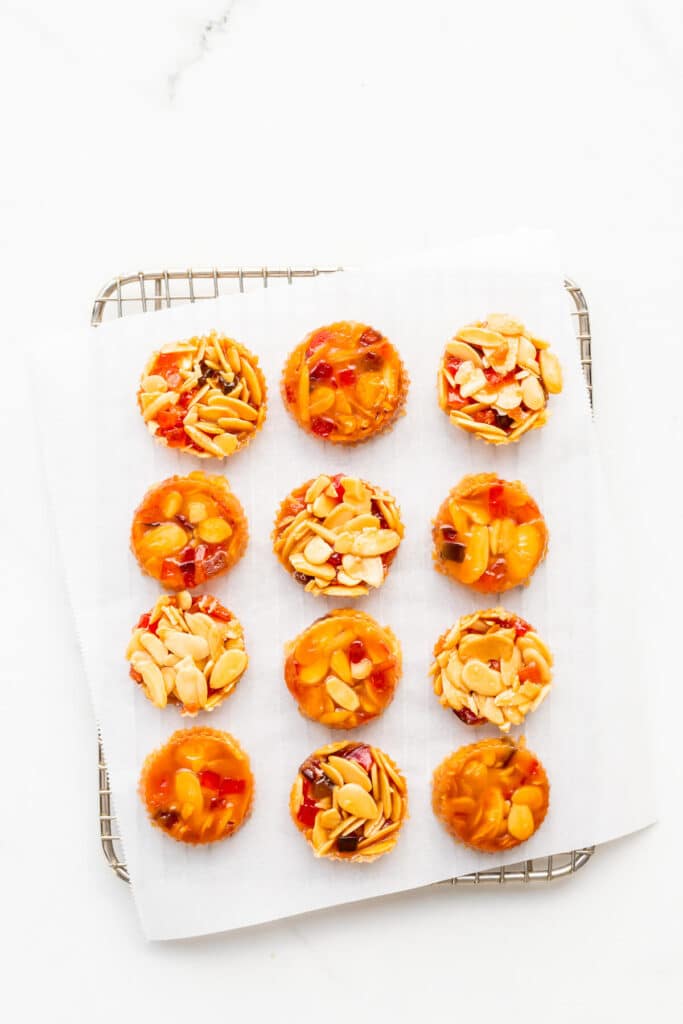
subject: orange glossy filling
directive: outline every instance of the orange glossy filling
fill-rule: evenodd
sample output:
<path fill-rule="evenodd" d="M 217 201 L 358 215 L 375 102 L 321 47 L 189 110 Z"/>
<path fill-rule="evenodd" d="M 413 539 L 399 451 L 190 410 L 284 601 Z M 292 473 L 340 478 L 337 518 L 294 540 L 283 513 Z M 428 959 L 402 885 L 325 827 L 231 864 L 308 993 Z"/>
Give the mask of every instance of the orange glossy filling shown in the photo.
<path fill-rule="evenodd" d="M 392 699 L 400 673 L 400 652 L 395 638 L 365 613 L 341 610 L 320 619 L 301 635 L 288 655 L 285 664 L 285 680 L 301 711 L 305 716 L 334 728 L 351 729 L 380 715 Z"/>
<path fill-rule="evenodd" d="M 302 427 L 319 437 L 338 443 L 354 443 L 372 435 L 385 427 L 396 415 L 404 398 L 406 382 L 400 358 L 394 346 L 376 330 L 363 324 L 343 321 L 313 331 L 293 352 L 286 363 L 283 379 L 283 397 L 288 408 Z"/>
<path fill-rule="evenodd" d="M 539 508 L 521 483 L 502 480 L 491 473 L 464 478 L 445 500 L 440 508 L 433 526 L 434 556 L 436 567 L 447 575 L 484 593 L 502 592 L 527 581 L 544 555 L 547 545 L 547 530 Z"/>
<path fill-rule="evenodd" d="M 134 516 L 132 531 L 133 550 L 144 571 L 157 579 L 169 590 L 190 589 L 226 572 L 243 555 L 247 541 L 247 526 L 242 508 L 223 477 L 210 477 L 198 471 L 186 477 L 173 477 L 152 488 L 146 495 Z"/>
<path fill-rule="evenodd" d="M 208 843 L 227 837 L 239 828 L 250 808 L 253 792 L 253 780 L 247 756 L 229 734 L 215 730 L 198 728 L 176 732 L 166 745 L 148 759 L 141 780 L 141 794 L 152 822 L 177 840 L 197 844 Z"/>
<path fill-rule="evenodd" d="M 487 740 L 464 747 L 449 756 L 435 771 L 433 783 L 433 810 L 452 834 L 462 842 L 485 852 L 496 852 L 512 848 L 527 840 L 544 821 L 549 801 L 549 786 L 546 772 L 534 754 L 509 739 Z"/>

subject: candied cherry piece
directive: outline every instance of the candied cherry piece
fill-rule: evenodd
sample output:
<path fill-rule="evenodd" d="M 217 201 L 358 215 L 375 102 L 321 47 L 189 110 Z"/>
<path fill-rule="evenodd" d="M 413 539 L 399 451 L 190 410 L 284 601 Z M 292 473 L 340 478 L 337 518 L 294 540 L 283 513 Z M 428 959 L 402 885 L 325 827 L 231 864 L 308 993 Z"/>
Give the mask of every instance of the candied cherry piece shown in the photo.
<path fill-rule="evenodd" d="M 311 369 L 309 375 L 310 380 L 318 382 L 331 379 L 334 373 L 333 368 L 329 363 L 323 360 L 319 360 Z"/>
<path fill-rule="evenodd" d="M 219 774 L 211 770 L 206 769 L 201 771 L 197 774 L 202 787 L 211 790 L 218 790 L 221 783 L 221 779 Z"/>
<path fill-rule="evenodd" d="M 314 827 L 316 817 L 319 810 L 314 802 L 310 802 L 304 801 L 298 811 L 297 818 L 305 827 Z"/>
<path fill-rule="evenodd" d="M 349 661 L 354 664 L 361 662 L 366 656 L 366 649 L 362 640 L 355 638 L 349 646 L 348 653 Z"/>
<path fill-rule="evenodd" d="M 311 421 L 311 429 L 314 434 L 321 437 L 328 437 L 335 429 L 335 424 L 333 420 L 325 417 L 314 417 Z"/>
<path fill-rule="evenodd" d="M 340 370 L 337 375 L 337 379 L 340 385 L 344 387 L 352 387 L 356 382 L 357 377 L 355 369 L 351 367 L 347 367 Z"/>
<path fill-rule="evenodd" d="M 220 796 L 231 795 L 244 792 L 246 784 L 244 779 L 228 778 L 221 778 L 219 784 L 219 792 Z"/>
<path fill-rule="evenodd" d="M 505 488 L 503 484 L 499 482 L 491 485 L 489 492 L 489 497 L 488 501 L 490 514 L 494 518 L 502 519 L 508 515 L 508 509 L 507 502 L 505 498 Z"/>

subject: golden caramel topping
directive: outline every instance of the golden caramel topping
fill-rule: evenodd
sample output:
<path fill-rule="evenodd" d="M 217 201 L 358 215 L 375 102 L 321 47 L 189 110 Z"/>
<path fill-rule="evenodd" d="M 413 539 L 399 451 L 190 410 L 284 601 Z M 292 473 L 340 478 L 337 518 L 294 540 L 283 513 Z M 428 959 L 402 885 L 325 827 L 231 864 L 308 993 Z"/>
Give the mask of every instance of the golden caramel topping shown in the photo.
<path fill-rule="evenodd" d="M 501 592 L 527 582 L 546 552 L 548 536 L 544 520 L 537 505 L 521 482 L 500 480 L 494 473 L 465 476 L 443 501 L 433 525 L 434 560 L 437 570 L 483 593 Z"/>
<path fill-rule="evenodd" d="M 550 692 L 553 659 L 550 651 L 529 623 L 501 607 L 464 616 L 439 639 L 434 649 L 435 661 L 431 667 L 435 692 L 443 706 L 451 709 L 466 725 L 478 725 L 490 722 L 506 733 L 512 725 L 521 725 L 527 713 L 536 709 Z"/>
<path fill-rule="evenodd" d="M 240 503 L 223 476 L 208 476 L 201 472 L 194 472 L 185 477 L 172 477 L 151 488 L 134 514 L 131 542 L 133 551 L 143 571 L 157 579 L 169 590 L 191 589 L 228 571 L 244 553 L 248 538 L 247 521 Z"/>
<path fill-rule="evenodd" d="M 290 811 L 295 824 L 311 845 L 316 856 L 356 861 L 371 861 L 394 848 L 400 829 L 407 815 L 407 789 L 405 780 L 392 760 L 381 749 L 362 743 L 341 742 L 326 746 L 312 753 L 301 766 L 290 795 Z"/>
<path fill-rule="evenodd" d="M 152 823 L 174 839 L 191 844 L 205 844 L 226 838 L 240 827 L 250 812 L 253 794 L 253 780 L 247 755 L 231 734 L 208 728 L 195 728 L 175 732 L 166 744 L 147 758 L 141 774 L 139 792 Z"/>
<path fill-rule="evenodd" d="M 335 611 L 316 621 L 288 646 L 285 664 L 285 680 L 303 715 L 333 728 L 350 729 L 367 722 L 380 715 L 391 701 L 401 672 L 401 651 L 394 634 L 365 613 L 349 609 Z"/>
<path fill-rule="evenodd" d="M 446 346 L 439 368 L 438 383 L 439 405 L 448 414 L 452 423 L 490 443 L 503 444 L 518 440 L 524 434 L 543 425 L 548 419 L 547 406 L 548 396 L 562 391 L 562 373 L 558 359 L 550 350 L 547 342 L 533 336 L 523 325 L 505 314 L 492 314 L 484 321 L 478 321 L 461 329 Z"/>
<path fill-rule="evenodd" d="M 174 595 L 161 595 L 151 612 L 142 615 L 131 636 L 126 655 L 131 665 L 130 673 L 152 703 L 161 708 L 170 702 L 179 705 L 183 715 L 194 715 L 200 710 L 211 711 L 233 692 L 248 663 L 242 627 L 239 621 L 211 595 L 193 596 L 186 590 Z"/>
<path fill-rule="evenodd" d="M 363 441 L 380 432 L 392 423 L 402 408 L 407 390 L 408 381 L 399 356 L 393 345 L 377 331 L 365 324 L 344 321 L 314 330 L 292 353 L 283 370 L 282 391 L 285 404 L 300 426 L 314 435 L 338 444 L 353 444 Z"/>
<path fill-rule="evenodd" d="M 370 588 L 377 588 L 383 583 L 400 543 L 404 530 L 395 500 L 391 495 L 358 478 L 338 474 L 331 477 L 323 474 L 293 491 L 280 506 L 273 531 L 273 548 L 282 565 L 311 593 L 339 597 L 354 597 L 367 594 Z"/>
<path fill-rule="evenodd" d="M 150 357 L 142 377 L 137 397 L 139 407 L 149 431 L 161 443 L 203 458 L 224 458 L 247 445 L 266 417 L 266 385 L 256 357 L 241 344 L 213 332 L 208 335 L 166 345 Z"/>
<path fill-rule="evenodd" d="M 525 748 L 523 739 L 517 744 L 508 738 L 486 740 L 461 748 L 447 757 L 433 774 L 433 811 L 457 840 L 483 852 L 497 852 L 513 848 L 528 839 L 541 825 L 547 812 L 549 800 L 549 785 L 545 771 L 536 756 Z"/>

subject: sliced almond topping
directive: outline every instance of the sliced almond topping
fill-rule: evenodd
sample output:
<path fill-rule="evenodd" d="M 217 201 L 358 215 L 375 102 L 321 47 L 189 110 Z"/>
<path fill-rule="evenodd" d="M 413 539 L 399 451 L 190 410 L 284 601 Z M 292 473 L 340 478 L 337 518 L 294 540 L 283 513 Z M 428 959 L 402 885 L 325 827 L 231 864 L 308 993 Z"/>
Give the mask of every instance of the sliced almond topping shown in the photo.
<path fill-rule="evenodd" d="M 377 813 L 377 806 L 371 795 L 359 785 L 354 783 L 347 783 L 338 790 L 338 804 L 343 810 L 357 818 L 364 819 L 370 819 L 375 817 Z"/>
<path fill-rule="evenodd" d="M 319 536 L 314 536 L 306 545 L 303 552 L 306 559 L 312 564 L 319 565 L 327 561 L 334 549 Z"/>
<path fill-rule="evenodd" d="M 521 388 L 522 400 L 527 407 L 535 411 L 541 409 L 545 403 L 545 395 L 541 386 L 538 380 L 535 376 L 529 376 L 522 381 Z"/>
<path fill-rule="evenodd" d="M 358 696 L 352 687 L 335 676 L 330 676 L 326 679 L 325 686 L 326 691 L 335 703 L 346 710 L 351 711 L 356 711 L 360 704 Z"/>

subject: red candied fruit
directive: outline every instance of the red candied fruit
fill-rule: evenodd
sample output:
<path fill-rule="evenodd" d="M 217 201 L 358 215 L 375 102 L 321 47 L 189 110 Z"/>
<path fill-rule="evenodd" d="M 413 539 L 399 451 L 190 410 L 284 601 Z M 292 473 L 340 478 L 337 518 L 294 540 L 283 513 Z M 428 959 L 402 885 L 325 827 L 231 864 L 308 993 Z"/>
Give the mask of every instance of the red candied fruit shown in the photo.
<path fill-rule="evenodd" d="M 508 513 L 507 502 L 505 498 L 505 486 L 501 483 L 497 482 L 490 485 L 488 501 L 490 514 L 494 518 L 505 518 Z"/>
<path fill-rule="evenodd" d="M 319 331 L 310 339 L 306 352 L 306 356 L 310 358 L 321 346 L 332 339 L 332 335 L 330 331 L 324 329 Z"/>
<path fill-rule="evenodd" d="M 387 678 L 384 672 L 380 670 L 376 670 L 371 673 L 370 678 L 370 683 L 374 690 L 381 693 L 388 689 L 388 683 Z"/>
<path fill-rule="evenodd" d="M 367 328 L 360 337 L 358 343 L 360 347 L 366 347 L 381 341 L 383 336 L 377 331 L 371 328 Z"/>
<path fill-rule="evenodd" d="M 349 661 L 353 664 L 358 663 L 364 659 L 366 655 L 366 649 L 362 640 L 355 638 L 349 646 L 348 653 Z"/>
<path fill-rule="evenodd" d="M 328 563 L 337 569 L 342 563 L 343 557 L 339 552 L 333 552 L 328 559 Z"/>
<path fill-rule="evenodd" d="M 485 585 L 488 584 L 494 587 L 502 584 L 506 578 L 507 566 L 505 559 L 500 557 L 495 559 L 493 563 L 487 568 L 480 578 L 480 583 Z"/>
<path fill-rule="evenodd" d="M 201 771 L 197 774 L 202 787 L 211 790 L 218 791 L 221 781 L 219 774 L 210 770 L 206 769 Z"/>
<path fill-rule="evenodd" d="M 355 384 L 357 379 L 355 370 L 351 367 L 347 367 L 338 372 L 337 377 L 339 384 L 345 387 L 351 387 Z"/>
<path fill-rule="evenodd" d="M 140 617 L 137 624 L 137 628 L 148 629 L 150 624 L 150 613 L 143 613 Z"/>
<path fill-rule="evenodd" d="M 369 773 L 373 763 L 372 753 L 369 746 L 365 744 L 360 744 L 350 749 L 342 750 L 338 751 L 338 756 L 355 761 Z"/>
<path fill-rule="evenodd" d="M 531 630 L 531 626 L 521 618 L 515 616 L 500 622 L 501 628 L 514 628 L 517 637 L 523 636 Z"/>
<path fill-rule="evenodd" d="M 169 447 L 182 447 L 191 444 L 191 440 L 182 427 L 176 427 L 164 433 L 163 435 Z"/>
<path fill-rule="evenodd" d="M 297 813 L 297 820 L 306 827 L 314 827 L 316 816 L 319 809 L 316 804 L 305 799 L 301 805 Z"/>
<path fill-rule="evenodd" d="M 455 376 L 463 360 L 453 356 L 448 356 L 446 360 L 446 368 L 448 372 L 451 376 Z"/>
<path fill-rule="evenodd" d="M 318 381 L 329 380 L 333 375 L 333 369 L 330 364 L 322 359 L 311 368 L 309 376 L 312 381 Z"/>
<path fill-rule="evenodd" d="M 175 427 L 182 421 L 183 417 L 181 410 L 174 408 L 161 410 L 157 415 L 157 422 L 161 431 L 165 431 Z"/>
<path fill-rule="evenodd" d="M 311 422 L 311 429 L 314 434 L 321 437 L 326 437 L 334 431 L 336 425 L 333 421 L 325 417 L 314 417 Z"/>
<path fill-rule="evenodd" d="M 534 662 L 532 662 L 524 666 L 519 673 L 519 678 L 521 683 L 528 681 L 539 684 L 543 681 L 541 675 L 538 665 Z"/>
<path fill-rule="evenodd" d="M 221 778 L 219 786 L 219 795 L 224 796 L 241 793 L 245 791 L 246 785 L 246 781 L 243 779 L 227 778 Z"/>
<path fill-rule="evenodd" d="M 342 474 L 338 473 L 332 478 L 332 482 L 336 491 L 336 495 L 339 501 L 343 500 L 345 489 L 342 483 Z"/>

